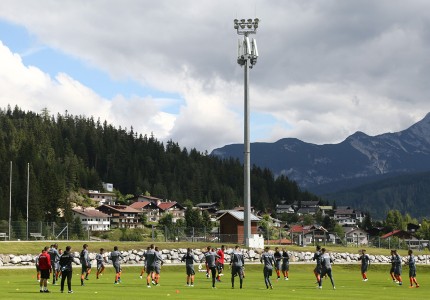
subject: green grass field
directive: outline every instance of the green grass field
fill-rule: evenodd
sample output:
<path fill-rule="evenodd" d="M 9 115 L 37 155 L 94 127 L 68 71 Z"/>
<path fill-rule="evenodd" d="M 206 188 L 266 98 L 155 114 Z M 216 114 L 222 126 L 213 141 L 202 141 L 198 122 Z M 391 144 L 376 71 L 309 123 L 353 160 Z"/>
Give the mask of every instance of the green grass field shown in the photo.
<path fill-rule="evenodd" d="M 58 299 L 62 298 L 73 299 L 101 299 L 105 300 L 112 299 L 164 299 L 262 299 L 266 297 L 272 299 L 369 299 L 428 299 L 430 291 L 430 266 L 418 266 L 417 277 L 421 287 L 409 289 L 408 268 L 404 267 L 403 274 L 404 286 L 399 286 L 394 284 L 388 275 L 389 265 L 371 265 L 368 275 L 370 281 L 362 283 L 359 265 L 335 265 L 333 271 L 337 290 L 333 290 L 329 280 L 323 282 L 323 290 L 316 289 L 315 279 L 313 275 L 313 265 L 293 264 L 290 267 L 290 281 L 276 280 L 276 274 L 272 279 L 274 290 L 267 290 L 264 284 L 261 265 L 249 265 L 246 269 L 246 276 L 242 290 L 237 287 L 233 290 L 231 286 L 228 266 L 221 282 L 217 282 L 215 291 L 211 287 L 211 280 L 206 278 L 204 272 L 197 272 L 196 276 L 195 287 L 185 287 L 185 266 L 169 266 L 163 267 L 159 286 L 148 289 L 144 280 L 139 279 L 140 267 L 123 267 L 122 284 L 114 285 L 114 276 L 112 268 L 107 268 L 105 273 L 99 280 L 95 280 L 95 274 L 91 274 L 84 287 L 80 287 L 79 267 L 75 267 L 72 282 L 74 294 L 61 294 L 59 285 L 49 287 L 51 294 L 40 294 L 34 269 L 0 269 L 0 299 Z"/>
<path fill-rule="evenodd" d="M 44 246 L 49 246 L 55 242 L 59 243 L 59 247 L 64 249 L 66 245 L 72 246 L 73 251 L 80 251 L 84 242 L 89 245 L 90 252 L 97 252 L 102 247 L 106 249 L 106 251 L 111 251 L 115 245 L 119 246 L 120 250 L 131 250 L 146 249 L 153 241 L 141 242 L 117 242 L 71 241 L 9 241 L 0 241 L 0 253 L 5 254 L 13 254 L 17 255 L 22 254 L 38 254 Z M 183 242 L 155 242 L 156 245 L 160 247 L 160 249 L 174 249 L 190 247 L 194 249 L 205 249 L 208 245 L 208 243 L 196 242 L 197 243 Z M 351 246 L 347 247 L 331 245 L 325 246 L 332 252 L 342 252 L 357 253 L 359 248 Z M 315 247 L 311 245 L 304 247 L 293 245 L 289 245 L 287 246 L 280 246 L 281 248 L 285 247 L 289 251 L 305 251 L 314 252 Z M 374 255 L 390 255 L 390 249 L 367 247 L 367 253 Z M 423 251 L 414 253 L 417 255 L 420 254 L 426 255 L 430 254 L 429 249 Z M 407 250 L 399 250 L 399 254 L 404 257 L 407 253 Z M 234 248 L 235 244 L 225 244 L 227 248 Z M 219 248 L 221 244 L 211 243 L 212 246 Z M 273 250 L 276 245 L 270 245 Z"/>

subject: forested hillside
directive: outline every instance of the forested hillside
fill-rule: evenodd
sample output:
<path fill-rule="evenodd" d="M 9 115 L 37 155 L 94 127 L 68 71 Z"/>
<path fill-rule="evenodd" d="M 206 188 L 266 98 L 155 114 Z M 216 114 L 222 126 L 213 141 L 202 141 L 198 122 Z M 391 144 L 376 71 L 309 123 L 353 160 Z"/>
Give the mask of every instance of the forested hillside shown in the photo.
<path fill-rule="evenodd" d="M 164 144 L 152 136 L 138 134 L 131 128 L 116 128 L 105 121 L 95 120 L 91 117 L 66 115 L 51 116 L 46 109 L 39 113 L 25 112 L 17 107 L 13 109 L 9 108 L 0 111 L 0 219 L 8 220 L 9 209 L 9 173 L 11 160 L 13 165 L 12 184 L 12 219 L 16 220 L 26 215 L 27 183 L 27 163 L 30 163 L 30 221 L 57 221 L 61 210 L 65 211 L 65 221 L 71 221 L 70 206 L 70 193 L 80 188 L 91 189 L 102 189 L 102 182 L 113 183 L 115 188 L 122 194 L 139 194 L 145 191 L 156 197 L 183 202 L 188 199 L 194 203 L 203 202 L 218 202 L 221 208 L 230 208 L 243 203 L 243 167 L 237 158 L 223 160 L 192 149 L 188 150 L 171 141 Z M 317 196 L 307 193 L 301 192 L 299 187 L 285 176 L 275 178 L 270 170 L 253 167 L 251 176 L 252 188 L 252 205 L 260 210 L 269 211 L 283 199 L 290 203 L 296 200 L 315 200 Z"/>
<path fill-rule="evenodd" d="M 430 171 L 423 173 L 409 174 L 388 178 L 359 186 L 355 188 L 323 196 L 331 201 L 336 201 L 336 205 L 347 205 L 370 212 L 372 216 L 381 219 L 385 218 L 389 210 L 397 210 L 404 214 L 409 213 L 412 217 L 421 218 L 423 217 L 428 218 L 430 215 Z"/>

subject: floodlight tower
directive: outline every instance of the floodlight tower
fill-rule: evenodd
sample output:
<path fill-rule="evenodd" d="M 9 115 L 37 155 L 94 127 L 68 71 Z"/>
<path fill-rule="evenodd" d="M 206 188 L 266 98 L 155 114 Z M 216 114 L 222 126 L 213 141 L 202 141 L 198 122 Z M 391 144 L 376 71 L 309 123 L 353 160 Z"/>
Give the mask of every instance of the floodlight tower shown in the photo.
<path fill-rule="evenodd" d="M 243 35 L 243 39 L 238 39 L 238 56 L 237 61 L 240 66 L 244 66 L 244 241 L 246 246 L 250 247 L 251 231 L 251 200 L 250 177 L 250 126 L 249 95 L 249 89 L 248 85 L 249 77 L 249 70 L 256 64 L 258 56 L 257 43 L 253 37 L 250 41 L 248 34 L 256 34 L 259 23 L 259 18 L 249 19 L 234 20 L 234 27 L 239 35 Z"/>

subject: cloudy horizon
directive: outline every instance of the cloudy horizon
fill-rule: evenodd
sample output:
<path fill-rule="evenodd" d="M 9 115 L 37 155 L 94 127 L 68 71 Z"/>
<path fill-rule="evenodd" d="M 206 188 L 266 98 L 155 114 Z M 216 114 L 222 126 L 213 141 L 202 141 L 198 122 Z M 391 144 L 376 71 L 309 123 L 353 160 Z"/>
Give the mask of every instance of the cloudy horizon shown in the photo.
<path fill-rule="evenodd" d="M 251 142 L 274 142 L 282 138 L 293 137 L 314 144 L 339 143 L 358 130 L 370 135 L 403 130 L 423 118 L 429 111 L 430 86 L 427 82 L 430 68 L 430 2 L 422 0 L 402 1 L 390 0 L 338 1 L 261 0 L 249 1 L 238 0 L 203 1 L 183 0 L 141 1 L 137 0 L 113 1 L 57 1 L 3 0 L 0 4 L 0 106 L 4 109 L 8 104 L 39 113 L 45 106 L 52 114 L 68 112 L 75 115 L 93 116 L 119 127 L 133 128 L 135 132 L 154 136 L 161 141 L 173 140 L 183 147 L 209 151 L 227 144 L 243 143 L 243 69 L 236 62 L 237 35 L 233 27 L 233 18 L 259 18 L 261 22 L 256 36 L 260 56 L 256 65 L 250 72 Z"/>

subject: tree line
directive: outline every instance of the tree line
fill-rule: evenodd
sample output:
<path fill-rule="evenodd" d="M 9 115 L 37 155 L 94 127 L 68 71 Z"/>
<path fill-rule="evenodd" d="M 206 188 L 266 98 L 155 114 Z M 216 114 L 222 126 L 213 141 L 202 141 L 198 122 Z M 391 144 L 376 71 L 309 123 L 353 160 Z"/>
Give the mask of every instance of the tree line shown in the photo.
<path fill-rule="evenodd" d="M 72 222 L 71 203 L 75 201 L 75 195 L 81 188 L 88 189 L 102 190 L 102 182 L 113 183 L 118 195 L 150 193 L 156 197 L 195 204 L 201 202 L 216 202 L 221 209 L 229 209 L 243 204 L 243 165 L 236 159 L 220 159 L 194 149 L 181 148 L 175 141 L 160 142 L 152 134 L 149 136 L 136 133 L 133 128 L 117 128 L 105 121 L 84 116 L 74 116 L 67 113 L 52 115 L 45 108 L 39 113 L 22 110 L 18 107 L 0 109 L 0 167 L 1 171 L 0 184 L 0 219 L 7 220 L 9 211 L 9 181 L 10 162 L 12 162 L 12 220 L 25 218 L 27 206 L 27 175 L 29 176 L 29 201 L 30 221 L 40 221 L 53 222 L 59 221 Z M 301 190 L 297 184 L 284 176 L 275 177 L 270 170 L 253 166 L 251 172 L 251 201 L 254 208 L 270 213 L 281 200 L 291 204 L 295 201 L 318 200 L 317 196 Z M 27 162 L 31 171 L 27 174 Z"/>

